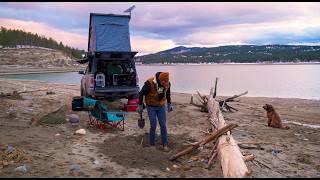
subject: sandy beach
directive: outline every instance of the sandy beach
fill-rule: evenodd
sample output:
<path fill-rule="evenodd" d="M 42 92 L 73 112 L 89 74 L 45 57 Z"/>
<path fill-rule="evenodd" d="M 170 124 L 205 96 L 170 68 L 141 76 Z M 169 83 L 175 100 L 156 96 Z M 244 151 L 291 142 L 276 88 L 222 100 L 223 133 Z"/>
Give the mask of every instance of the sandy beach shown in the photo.
<path fill-rule="evenodd" d="M 142 130 L 138 127 L 137 122 L 139 115 L 135 112 L 129 112 L 125 119 L 125 131 L 109 128 L 104 131 L 87 126 L 88 112 L 74 112 L 71 108 L 72 97 L 80 95 L 80 85 L 57 84 L 38 81 L 28 81 L 0 79 L 0 109 L 0 148 L 3 152 L 8 145 L 14 148 L 14 152 L 19 152 L 19 159 L 8 160 L 0 159 L 0 177 L 140 177 L 223 177 L 219 161 L 215 161 L 212 168 L 207 169 L 205 160 L 210 149 L 210 145 L 181 157 L 174 161 L 169 161 L 169 157 L 187 147 L 186 141 L 193 142 L 200 141 L 206 137 L 205 131 L 210 127 L 207 117 L 207 113 L 201 112 L 199 108 L 189 104 L 191 94 L 173 92 L 172 97 L 174 111 L 167 115 L 167 124 L 169 136 L 169 152 L 162 151 L 161 147 L 159 126 L 157 129 L 158 137 L 157 149 L 151 149 L 148 143 L 149 133 L 149 123 L 146 111 L 142 114 L 146 121 L 146 125 Z M 235 123 L 240 126 L 231 131 L 238 144 L 247 145 L 240 147 L 241 152 L 253 154 L 257 161 L 249 161 L 245 163 L 252 172 L 251 177 L 320 177 L 320 138 L 319 134 L 320 116 L 320 100 L 313 100 L 278 98 L 250 97 L 242 96 L 238 101 L 229 104 L 240 111 L 223 113 L 226 123 Z M 290 126 L 289 130 L 266 127 L 267 121 L 266 113 L 262 106 L 267 103 L 273 105 L 280 115 L 285 126 Z M 53 115 L 64 124 L 37 124 L 43 117 Z M 80 118 L 80 123 L 76 126 L 72 126 L 66 120 L 69 114 L 77 114 Z M 14 91 L 30 91 L 32 90 L 40 90 L 38 91 L 22 93 L 18 96 L 6 96 Z M 86 130 L 86 135 L 78 135 L 73 132 L 82 128 Z M 15 170 L 18 166 L 26 166 L 26 171 L 22 172 Z M 250 148 L 250 143 L 260 143 L 258 148 Z M 123 105 L 124 101 L 117 101 L 118 105 Z M 218 95 L 217 99 L 225 98 Z"/>

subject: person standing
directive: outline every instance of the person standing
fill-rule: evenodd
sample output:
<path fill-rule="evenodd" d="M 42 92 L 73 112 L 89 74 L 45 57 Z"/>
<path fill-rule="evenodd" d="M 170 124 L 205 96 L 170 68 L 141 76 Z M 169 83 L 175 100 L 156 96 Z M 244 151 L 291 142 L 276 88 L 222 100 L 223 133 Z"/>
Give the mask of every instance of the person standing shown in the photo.
<path fill-rule="evenodd" d="M 168 137 L 166 123 L 166 102 L 167 104 L 167 111 L 169 112 L 173 111 L 173 106 L 171 103 L 171 95 L 170 88 L 171 84 L 169 80 L 169 72 L 157 72 L 154 77 L 149 78 L 144 84 L 139 94 L 139 106 L 137 110 L 139 113 L 143 113 L 143 104 L 145 100 L 145 102 L 150 122 L 150 145 L 155 147 L 156 141 L 156 137 L 157 119 L 160 125 L 161 139 L 164 151 L 169 151 L 168 144 Z"/>

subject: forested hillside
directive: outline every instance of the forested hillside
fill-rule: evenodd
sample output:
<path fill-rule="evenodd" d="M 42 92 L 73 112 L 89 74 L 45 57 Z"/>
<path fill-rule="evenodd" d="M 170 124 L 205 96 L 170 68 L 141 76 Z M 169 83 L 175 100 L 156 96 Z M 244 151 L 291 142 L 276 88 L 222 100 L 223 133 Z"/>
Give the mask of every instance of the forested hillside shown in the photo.
<path fill-rule="evenodd" d="M 250 63 L 273 62 L 320 62 L 320 46 L 307 46 L 285 45 L 265 45 L 261 46 L 251 45 L 235 45 L 233 46 L 225 46 L 209 48 L 195 47 L 189 48 L 182 46 L 152 54 L 137 57 L 137 62 L 140 62 L 144 64 L 155 63 L 232 63 L 230 62 L 239 63 Z"/>
<path fill-rule="evenodd" d="M 85 52 L 84 50 L 80 50 L 76 48 L 73 48 L 63 44 L 62 42 L 58 42 L 51 38 L 49 38 L 28 32 L 27 32 L 20 30 L 13 29 L 8 29 L 4 27 L 1 27 L 0 32 L 0 47 L 4 48 L 9 47 L 13 48 L 15 47 L 32 46 L 41 47 L 59 50 L 65 53 L 72 58 L 81 58 L 83 53 Z"/>

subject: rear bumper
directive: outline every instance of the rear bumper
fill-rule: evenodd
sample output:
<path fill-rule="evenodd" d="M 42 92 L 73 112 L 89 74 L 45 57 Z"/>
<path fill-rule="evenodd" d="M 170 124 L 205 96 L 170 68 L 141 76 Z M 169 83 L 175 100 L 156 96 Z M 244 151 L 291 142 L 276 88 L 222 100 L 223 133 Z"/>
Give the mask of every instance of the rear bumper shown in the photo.
<path fill-rule="evenodd" d="M 116 98 L 116 97 L 120 98 L 122 97 L 126 97 L 130 95 L 138 94 L 139 92 L 139 88 L 138 86 L 134 87 L 122 86 L 118 86 L 120 87 L 101 88 L 98 88 L 94 89 L 92 95 L 99 97 L 111 97 Z"/>

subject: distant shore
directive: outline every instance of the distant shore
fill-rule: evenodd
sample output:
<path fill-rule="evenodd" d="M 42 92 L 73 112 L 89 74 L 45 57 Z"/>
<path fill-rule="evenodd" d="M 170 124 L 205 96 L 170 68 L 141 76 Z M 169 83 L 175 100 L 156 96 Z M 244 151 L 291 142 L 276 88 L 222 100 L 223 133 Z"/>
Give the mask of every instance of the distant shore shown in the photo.
<path fill-rule="evenodd" d="M 301 62 L 297 63 L 293 62 L 287 62 L 283 63 L 173 63 L 169 64 L 155 63 L 146 64 L 136 63 L 136 65 L 146 65 L 155 66 L 153 65 L 162 66 L 168 66 L 185 65 L 320 65 L 320 62 Z"/>
<path fill-rule="evenodd" d="M 0 76 L 11 75 L 33 74 L 50 73 L 56 73 L 73 72 L 77 72 L 85 69 L 85 67 L 81 67 L 71 68 L 65 67 L 41 68 L 37 68 L 11 67 L 1 67 L 0 72 Z M 218 65 L 320 65 L 320 62 L 301 62 L 297 63 L 291 62 L 287 62 L 289 63 L 207 63 L 209 64 L 203 63 L 180 63 L 164 64 L 158 63 L 146 64 L 136 63 L 137 66 L 170 66 L 187 65 L 191 65 L 189 66 L 196 65 L 207 65 L 211 66 Z"/>

